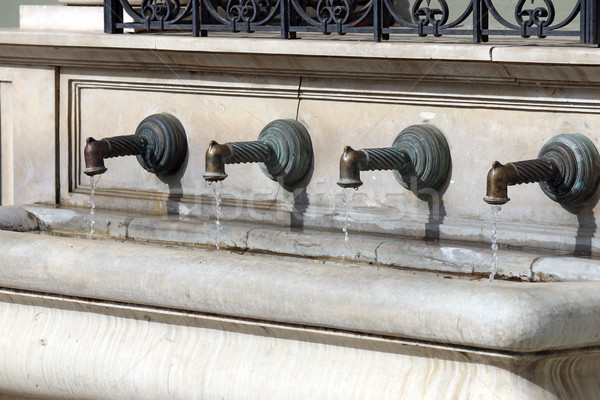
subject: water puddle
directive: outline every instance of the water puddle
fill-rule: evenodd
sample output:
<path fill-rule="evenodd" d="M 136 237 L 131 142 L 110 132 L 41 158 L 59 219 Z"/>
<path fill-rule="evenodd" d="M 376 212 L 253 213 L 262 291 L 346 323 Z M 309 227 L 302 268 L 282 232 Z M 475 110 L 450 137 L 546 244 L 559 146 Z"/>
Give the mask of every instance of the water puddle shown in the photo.
<path fill-rule="evenodd" d="M 492 282 L 498 270 L 498 258 L 497 253 L 498 249 L 497 238 L 497 227 L 499 220 L 501 212 L 501 205 L 492 205 L 492 224 L 491 237 L 492 259 L 492 263 L 493 267 L 489 277 L 489 281 Z"/>
<path fill-rule="evenodd" d="M 95 206 L 94 197 L 95 189 L 97 185 L 100 180 L 101 175 L 91 175 L 90 178 L 90 185 L 91 189 L 90 194 L 90 198 L 88 202 L 90 206 L 90 214 L 87 223 L 89 226 L 89 231 L 86 239 L 91 239 L 93 235 L 94 231 L 95 219 Z"/>
<path fill-rule="evenodd" d="M 221 180 L 216 182 L 209 182 L 209 185 L 213 186 L 213 191 L 215 198 L 215 210 L 216 222 L 215 220 L 216 228 L 215 246 L 218 251 L 220 248 L 220 243 L 221 233 L 223 230 L 221 223 L 222 212 L 222 208 L 223 184 Z"/>

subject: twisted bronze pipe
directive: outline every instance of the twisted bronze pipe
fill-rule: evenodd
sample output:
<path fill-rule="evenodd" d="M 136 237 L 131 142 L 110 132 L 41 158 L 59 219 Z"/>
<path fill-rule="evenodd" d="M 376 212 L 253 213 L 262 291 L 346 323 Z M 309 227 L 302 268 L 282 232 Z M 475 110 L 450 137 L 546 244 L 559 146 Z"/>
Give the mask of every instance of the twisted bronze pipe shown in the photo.
<path fill-rule="evenodd" d="M 360 171 L 383 170 L 397 170 L 401 172 L 405 172 L 410 169 L 410 160 L 406 152 L 401 149 L 392 147 L 388 148 L 377 148 L 357 150 L 352 149 L 350 146 L 346 146 L 340 160 L 340 178 L 337 184 L 342 187 L 347 188 L 359 188 L 363 183 L 360 178 Z"/>
<path fill-rule="evenodd" d="M 494 162 L 492 167 L 488 173 L 487 182 L 487 191 L 484 199 L 488 204 L 501 205 L 510 201 L 507 194 L 508 186 L 544 181 L 553 181 L 560 177 L 560 173 L 557 167 L 551 161 L 540 159 L 529 160 L 509 163 L 503 165 L 497 161 Z"/>
<path fill-rule="evenodd" d="M 91 176 L 104 173 L 107 169 L 104 164 L 104 159 L 122 156 L 135 155 L 140 155 L 144 153 L 147 145 L 147 140 L 142 137 L 134 135 L 129 135 L 125 136 L 119 136 L 97 140 L 91 137 L 86 140 L 86 145 L 84 151 L 84 155 L 86 166 L 84 173 L 89 176 Z"/>
<path fill-rule="evenodd" d="M 541 149 L 537 159 L 502 164 L 497 161 L 493 164 L 487 176 L 487 190 L 483 201 L 495 205 L 501 205 L 506 203 L 510 200 L 507 194 L 508 186 L 535 182 L 539 182 L 544 193 L 553 200 L 563 204 L 574 205 L 580 204 L 591 197 L 596 191 L 600 182 L 600 156 L 593 142 L 584 135 L 576 133 L 558 135 L 550 139 Z"/>
<path fill-rule="evenodd" d="M 356 150 L 347 145 L 340 159 L 340 177 L 337 184 L 345 188 L 357 188 L 363 184 L 360 178 L 360 171 L 385 170 L 391 170 L 397 181 L 406 188 L 417 193 L 422 189 L 438 189 L 446 179 L 450 168 L 450 152 L 444 135 L 434 126 L 424 124 L 409 126 L 399 133 L 390 147 L 382 148 L 371 148 Z"/>
<path fill-rule="evenodd" d="M 264 174 L 271 179 L 283 185 L 293 185 L 305 177 L 311 166 L 313 156 L 312 145 L 309 133 L 302 124 L 297 121 L 289 119 L 273 120 L 264 127 L 260 133 L 257 141 L 235 142 L 220 144 L 215 141 L 210 141 L 206 154 L 204 179 L 211 182 L 223 180 L 228 176 L 225 172 L 225 164 L 258 163 Z"/>
<path fill-rule="evenodd" d="M 104 164 L 104 159 L 108 158 L 133 155 L 137 156 L 138 161 L 143 168 L 150 172 L 157 173 L 171 173 L 177 171 L 187 156 L 187 138 L 183 127 L 177 118 L 169 114 L 162 113 L 148 116 L 141 121 L 133 135 L 117 136 L 96 140 L 90 136 L 86 141 L 86 145 L 84 149 L 84 157 L 86 165 L 84 173 L 90 176 L 104 173 L 107 169 Z"/>
<path fill-rule="evenodd" d="M 220 144 L 212 139 L 206 152 L 205 165 L 205 172 L 202 176 L 208 181 L 219 181 L 224 179 L 228 176 L 225 172 L 225 164 L 252 163 L 267 162 L 271 159 L 273 151 L 268 145 L 260 141 L 242 142 L 236 142 Z"/>

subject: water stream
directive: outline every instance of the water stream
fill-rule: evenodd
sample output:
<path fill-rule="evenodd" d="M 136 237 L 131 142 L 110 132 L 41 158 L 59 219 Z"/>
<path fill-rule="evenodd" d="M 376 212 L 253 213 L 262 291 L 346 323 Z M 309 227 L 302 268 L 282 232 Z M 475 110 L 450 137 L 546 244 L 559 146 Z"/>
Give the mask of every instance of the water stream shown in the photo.
<path fill-rule="evenodd" d="M 344 188 L 342 192 L 342 200 L 344 211 L 344 217 L 342 230 L 344 233 L 344 249 L 342 255 L 342 259 L 346 259 L 346 256 L 349 250 L 349 234 L 348 229 L 350 226 L 350 208 L 349 204 L 353 197 L 349 197 L 349 193 L 351 193 L 348 188 Z M 359 188 L 354 188 L 356 192 Z"/>
<path fill-rule="evenodd" d="M 90 194 L 90 198 L 88 202 L 90 206 L 90 214 L 87 223 L 89 226 L 89 231 L 86 239 L 91 239 L 93 235 L 94 231 L 95 219 L 95 208 L 94 195 L 97 184 L 100 180 L 101 175 L 91 175 L 90 178 L 90 185 L 91 189 Z"/>
<path fill-rule="evenodd" d="M 501 205 L 492 205 L 492 223 L 491 238 L 492 258 L 492 262 L 493 266 L 489 277 L 489 281 L 492 282 L 498 270 L 498 258 L 497 253 L 498 249 L 497 238 L 497 227 L 499 219 L 501 212 Z"/>
<path fill-rule="evenodd" d="M 222 181 L 217 181 L 212 185 L 215 198 L 215 212 L 216 220 L 215 222 L 216 226 L 216 230 L 215 245 L 217 250 L 221 249 L 220 248 L 220 238 L 223 228 L 221 224 L 222 210 L 221 203 L 222 205 L 223 185 Z"/>
<path fill-rule="evenodd" d="M 342 231 L 343 231 L 345 236 L 344 239 L 345 244 L 347 244 L 349 240 L 348 227 L 350 226 L 349 217 L 350 208 L 349 207 L 349 201 L 347 198 L 348 188 L 344 188 L 342 192 L 342 202 L 345 210 L 345 214 L 343 222 L 343 226 Z"/>

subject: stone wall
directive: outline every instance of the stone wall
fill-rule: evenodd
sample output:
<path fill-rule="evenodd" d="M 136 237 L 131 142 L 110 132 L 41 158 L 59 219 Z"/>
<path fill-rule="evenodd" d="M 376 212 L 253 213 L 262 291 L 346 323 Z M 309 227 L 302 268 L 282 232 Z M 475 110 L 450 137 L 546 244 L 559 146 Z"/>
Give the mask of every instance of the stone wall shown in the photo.
<path fill-rule="evenodd" d="M 213 218 L 214 190 L 203 181 L 204 155 L 209 141 L 256 140 L 261 129 L 272 120 L 285 118 L 298 119 L 310 132 L 316 157 L 310 175 L 295 188 L 285 188 L 267 178 L 256 165 L 227 165 L 228 178 L 224 181 L 224 220 L 245 220 L 258 224 L 341 230 L 345 213 L 341 190 L 336 184 L 339 172 L 338 161 L 345 144 L 357 148 L 390 146 L 398 132 L 414 124 L 433 124 L 446 135 L 452 156 L 451 176 L 440 191 L 414 194 L 400 186 L 390 172 L 362 172 L 363 187 L 349 195 L 351 231 L 479 242 L 488 241 L 490 212 L 484 201 L 486 173 L 495 159 L 504 162 L 535 158 L 542 145 L 556 134 L 579 132 L 598 143 L 595 49 L 512 46 L 342 42 L 333 47 L 326 39 L 290 41 L 234 38 L 157 37 L 144 35 L 50 34 L 22 33 L 17 37 L 5 32 L 1 62 L 6 65 L 14 60 L 30 65 L 22 70 L 8 67 L 2 70 L 3 109 L 13 106 L 12 128 L 2 128 L 4 161 L 3 196 L 6 205 L 10 203 L 57 202 L 63 205 L 86 207 L 90 189 L 89 178 L 83 175 L 82 153 L 85 139 L 133 133 L 141 120 L 152 113 L 167 112 L 179 118 L 188 133 L 190 154 L 183 169 L 173 177 L 158 177 L 144 171 L 133 157 L 110 159 L 97 191 L 97 206 L 118 210 L 178 215 L 182 217 Z M 515 246 L 550 248 L 573 252 L 577 247 L 589 251 L 598 249 L 594 234 L 597 220 L 591 207 L 567 210 L 544 195 L 536 184 L 509 188 L 510 202 L 504 207 L 499 240 Z M 8 162 L 12 149 L 28 155 Z M 3 111 L 3 125 L 11 124 L 10 113 Z M 28 89 L 41 83 L 46 91 Z"/>

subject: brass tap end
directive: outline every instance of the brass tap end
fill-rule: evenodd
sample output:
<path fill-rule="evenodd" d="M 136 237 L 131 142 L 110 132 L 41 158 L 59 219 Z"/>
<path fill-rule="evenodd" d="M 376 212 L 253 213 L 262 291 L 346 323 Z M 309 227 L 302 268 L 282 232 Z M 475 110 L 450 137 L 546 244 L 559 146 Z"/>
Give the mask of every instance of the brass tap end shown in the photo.
<path fill-rule="evenodd" d="M 362 150 L 355 151 L 349 146 L 345 146 L 344 151 L 340 159 L 340 178 L 337 183 L 340 187 L 347 188 L 359 188 L 363 183 L 360 179 L 360 171 L 367 158 L 366 154 Z"/>
<path fill-rule="evenodd" d="M 511 162 L 504 165 L 497 161 L 495 161 L 487 175 L 487 192 L 483 200 L 489 204 L 494 205 L 501 205 L 506 203 L 510 200 L 507 194 L 507 187 L 514 184 L 517 176 L 517 172 Z"/>
<path fill-rule="evenodd" d="M 205 172 L 203 175 L 204 179 L 211 182 L 224 180 L 228 176 L 225 172 L 225 164 L 228 158 L 233 155 L 233 150 L 229 144 L 222 145 L 213 140 L 209 144 L 209 146 L 206 152 L 205 163 Z"/>
<path fill-rule="evenodd" d="M 91 176 L 104 173 L 107 169 L 104 164 L 104 158 L 109 150 L 109 144 L 104 140 L 96 140 L 89 136 L 86 141 L 86 145 L 84 151 L 84 155 L 86 166 L 84 173 L 89 176 Z"/>

